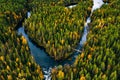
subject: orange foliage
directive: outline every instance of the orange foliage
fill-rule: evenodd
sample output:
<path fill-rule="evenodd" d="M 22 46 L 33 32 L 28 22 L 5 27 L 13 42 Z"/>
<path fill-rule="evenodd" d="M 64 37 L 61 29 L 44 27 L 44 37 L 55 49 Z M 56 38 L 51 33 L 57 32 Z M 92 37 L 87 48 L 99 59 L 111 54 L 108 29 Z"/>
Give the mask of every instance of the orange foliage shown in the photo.
<path fill-rule="evenodd" d="M 20 61 L 19 60 L 19 58 L 16 58 L 16 62 Z"/>
<path fill-rule="evenodd" d="M 8 80 L 12 80 L 12 76 L 11 75 L 7 75 Z"/>
<path fill-rule="evenodd" d="M 57 77 L 60 78 L 64 78 L 64 71 L 63 73 L 61 69 L 58 73 Z"/>
<path fill-rule="evenodd" d="M 25 37 L 23 36 L 21 37 L 22 41 L 22 44 L 27 44 L 27 41 Z"/>
<path fill-rule="evenodd" d="M 0 56 L 0 60 L 3 61 L 4 61 L 4 56 Z"/>
<path fill-rule="evenodd" d="M 88 59 L 91 59 L 92 57 L 92 55 L 90 53 L 88 56 Z"/>
<path fill-rule="evenodd" d="M 10 70 L 10 68 L 7 64 L 7 70 Z"/>
<path fill-rule="evenodd" d="M 82 75 L 80 78 L 80 80 L 86 80 L 85 76 Z"/>
<path fill-rule="evenodd" d="M 80 57 L 83 58 L 84 58 L 84 53 L 81 53 Z"/>

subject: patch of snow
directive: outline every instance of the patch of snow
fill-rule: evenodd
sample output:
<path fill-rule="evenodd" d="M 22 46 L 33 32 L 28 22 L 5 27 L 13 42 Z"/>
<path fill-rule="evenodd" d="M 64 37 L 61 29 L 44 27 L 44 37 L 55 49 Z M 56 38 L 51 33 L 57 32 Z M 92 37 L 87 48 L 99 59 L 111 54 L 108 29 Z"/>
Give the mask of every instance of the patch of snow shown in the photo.
<path fill-rule="evenodd" d="M 68 6 L 68 8 L 72 8 L 77 6 L 75 5 L 72 5 Z"/>
<path fill-rule="evenodd" d="M 92 12 L 97 9 L 101 7 L 104 3 L 103 0 L 93 0 L 93 4 L 92 11 L 90 12 Z"/>

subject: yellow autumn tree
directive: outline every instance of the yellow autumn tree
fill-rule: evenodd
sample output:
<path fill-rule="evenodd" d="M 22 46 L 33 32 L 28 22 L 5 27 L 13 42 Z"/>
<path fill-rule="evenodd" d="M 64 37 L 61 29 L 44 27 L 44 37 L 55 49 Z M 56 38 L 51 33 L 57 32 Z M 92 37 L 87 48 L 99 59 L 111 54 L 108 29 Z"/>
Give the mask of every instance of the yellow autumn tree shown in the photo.
<path fill-rule="evenodd" d="M 58 80 L 63 80 L 64 78 L 64 72 L 61 71 L 63 70 L 60 70 L 57 75 Z"/>
<path fill-rule="evenodd" d="M 27 41 L 25 37 L 23 36 L 21 37 L 22 41 L 22 44 L 27 44 Z"/>
<path fill-rule="evenodd" d="M 85 76 L 83 74 L 80 78 L 80 80 L 86 80 Z"/>

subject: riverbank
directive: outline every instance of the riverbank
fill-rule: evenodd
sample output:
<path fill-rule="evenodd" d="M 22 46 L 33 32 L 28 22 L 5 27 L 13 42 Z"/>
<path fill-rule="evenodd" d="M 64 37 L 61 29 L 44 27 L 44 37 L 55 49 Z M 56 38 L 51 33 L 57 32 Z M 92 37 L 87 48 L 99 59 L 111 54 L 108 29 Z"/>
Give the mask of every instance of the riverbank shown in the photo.
<path fill-rule="evenodd" d="M 25 79 L 43 79 L 44 77 L 41 70 L 40 66 L 37 64 L 35 62 L 33 58 L 30 53 L 30 52 L 26 39 L 22 36 L 18 36 L 16 31 L 15 30 L 17 24 L 22 20 L 25 15 L 27 11 L 25 7 L 25 2 L 23 1 L 13 1 L 15 2 L 3 0 L 1 1 L 0 2 L 0 80 L 8 80 Z"/>
<path fill-rule="evenodd" d="M 35 7 L 31 13 L 31 17 L 27 19 L 26 19 L 24 24 L 25 30 L 30 38 L 40 46 L 43 46 L 46 50 L 47 53 L 56 60 L 62 60 L 66 59 L 66 58 L 74 53 L 74 48 L 76 48 L 82 35 L 83 31 L 84 28 L 83 28 L 86 17 L 90 14 L 90 9 L 91 1 L 81 1 L 77 6 L 71 9 L 68 8 L 63 6 L 56 6 L 48 5 L 50 6 L 45 6 L 37 5 L 42 7 Z M 81 6 L 85 4 L 87 5 L 85 6 Z"/>
<path fill-rule="evenodd" d="M 119 56 L 120 50 L 120 43 L 119 38 L 120 40 L 119 33 L 120 14 L 119 11 L 120 7 L 119 5 L 120 1 L 119 0 L 113 1 L 109 0 L 109 2 L 106 1 L 108 0 L 103 0 L 108 3 L 106 4 L 108 5 L 102 3 L 102 0 L 94 0 L 94 5 L 92 9 L 91 6 L 87 8 L 82 3 L 75 6 L 70 10 L 70 9 L 69 7 L 65 8 L 61 5 L 56 4 L 57 6 L 55 11 L 53 10 L 53 14 L 54 16 L 62 14 L 62 13 L 55 14 L 54 12 L 60 11 L 63 9 L 67 10 L 68 10 L 67 13 L 69 13 L 69 11 L 73 14 L 78 15 L 76 16 L 72 16 L 72 19 L 73 18 L 80 17 L 76 19 L 78 21 L 82 20 L 80 25 L 76 23 L 75 18 L 70 25 L 71 27 L 73 22 L 74 23 L 80 27 L 82 27 L 82 29 L 77 28 L 83 34 L 79 34 L 81 35 L 77 41 L 76 46 L 79 42 L 79 44 L 78 48 L 74 47 L 77 52 L 75 55 L 71 56 L 71 60 L 63 60 L 66 62 L 57 62 L 46 53 L 43 48 L 36 46 L 37 42 L 35 44 L 30 40 L 28 36 L 31 36 L 28 31 L 24 32 L 24 28 L 22 26 L 22 22 L 18 23 L 23 17 L 20 17 L 21 13 L 21 11 L 24 11 L 24 2 L 20 1 L 9 4 L 8 5 L 9 1 L 5 3 L 0 1 L 0 4 L 2 8 L 0 8 L 0 65 L 0 79 L 4 80 L 4 79 L 8 80 L 9 79 L 25 79 L 52 80 L 50 79 L 56 80 L 60 79 L 71 80 L 81 80 L 85 79 L 86 80 L 96 79 L 105 80 L 103 79 L 117 80 L 119 79 L 120 71 L 120 54 Z M 35 35 L 35 34 L 37 30 L 40 34 L 42 29 L 40 29 L 40 32 L 38 30 L 38 28 L 41 24 L 41 22 L 39 26 L 34 23 L 39 23 L 39 19 L 36 18 L 38 18 L 43 15 L 43 14 L 41 15 L 37 13 L 37 9 L 36 9 L 30 12 L 33 16 L 28 18 L 27 17 L 28 23 L 35 29 L 32 29 L 33 37 L 35 36 L 35 39 L 33 38 L 30 39 L 37 40 L 39 34 Z M 50 21 L 53 20 L 54 23 L 54 17 L 46 15 L 46 17 L 43 22 L 41 21 L 42 25 L 46 25 L 47 27 L 43 32 L 55 24 L 50 25 Z M 42 6 L 41 9 L 45 15 L 46 14 L 52 15 L 51 14 L 52 10 L 51 8 L 53 8 L 55 3 L 50 3 L 52 7 L 48 8 L 48 6 L 43 7 L 43 5 L 38 6 L 38 7 Z M 65 12 L 64 16 L 66 21 L 68 17 L 69 19 L 67 20 L 71 20 L 71 16 L 66 14 L 66 11 L 63 10 L 63 15 Z M 75 29 L 74 28 L 63 26 L 65 27 L 60 27 L 63 30 L 67 28 L 67 31 L 73 29 Z M 68 24 L 63 19 L 61 16 L 60 21 L 63 21 L 62 24 Z M 19 29 L 17 31 L 13 30 L 15 29 L 17 24 Z M 82 44 L 82 52 L 79 50 L 81 46 Z M 56 32 L 57 33 L 58 32 L 59 34 L 59 27 Z M 38 14 L 39 15 L 35 18 L 36 14 Z M 21 36 L 16 34 L 21 33 Z M 49 17 L 48 21 L 45 20 Z M 34 8 L 35 6 L 33 8 L 33 5 L 30 9 Z M 83 11 L 82 9 L 83 7 L 85 11 Z M 90 14 L 90 10 L 91 10 L 92 13 Z M 101 9 L 99 9 L 95 8 L 97 7 Z M 49 12 L 50 13 L 44 13 L 45 12 Z M 29 18 L 30 20 L 31 18 L 30 23 L 29 22 Z M 48 35 L 47 38 L 46 39 L 50 37 Z M 72 12 L 72 10 L 74 11 L 76 12 Z M 18 14 L 19 12 L 20 10 L 20 14 Z M 44 33 L 48 34 L 48 32 Z M 57 44 L 59 41 L 55 43 Z M 60 42 L 61 46 L 62 42 Z M 41 68 L 40 66 L 42 66 L 42 70 Z M 4 5 L 7 4 L 7 6 Z M 103 4 L 101 8 L 100 4 L 101 6 Z M 51 45 L 50 48 L 52 48 Z M 23 2 L 23 7 L 22 5 Z M 13 7 L 8 7 L 11 6 Z M 93 10 L 96 9 L 98 10 Z M 79 12 L 80 14 L 77 13 Z M 50 12 L 49 11 L 50 8 Z"/>

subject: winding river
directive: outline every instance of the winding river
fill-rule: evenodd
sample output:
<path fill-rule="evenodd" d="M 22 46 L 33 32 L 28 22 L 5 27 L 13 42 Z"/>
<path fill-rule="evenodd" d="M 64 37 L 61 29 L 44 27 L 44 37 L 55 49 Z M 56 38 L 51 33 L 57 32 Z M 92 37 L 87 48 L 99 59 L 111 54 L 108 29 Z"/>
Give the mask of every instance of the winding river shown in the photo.
<path fill-rule="evenodd" d="M 59 65 L 70 64 L 71 66 L 74 62 L 76 58 L 76 57 L 79 53 L 80 52 L 75 52 L 73 56 L 72 55 L 70 60 L 68 60 L 68 59 L 62 62 L 58 62 L 54 60 L 54 59 L 47 55 L 47 53 L 42 49 L 38 47 L 34 44 L 32 42 L 29 38 L 27 34 L 26 34 L 24 30 L 24 26 L 22 26 L 22 22 L 18 29 L 18 35 L 22 34 L 22 35 L 27 39 L 28 43 L 31 53 L 35 60 L 37 64 L 38 64 L 42 67 L 44 74 L 45 80 L 51 80 L 50 73 L 51 68 Z M 93 0 L 93 5 L 90 16 L 87 18 L 84 28 L 84 32 L 82 37 L 76 50 L 81 50 L 82 48 L 82 46 L 86 41 L 89 28 L 88 24 L 91 22 L 91 18 L 90 18 L 94 10 L 95 10 L 101 7 L 104 3 L 102 0 Z M 29 18 L 31 14 L 30 13 L 29 11 L 27 14 L 27 18 Z M 70 8 L 77 6 L 75 5 L 72 5 L 70 6 L 67 7 Z"/>

